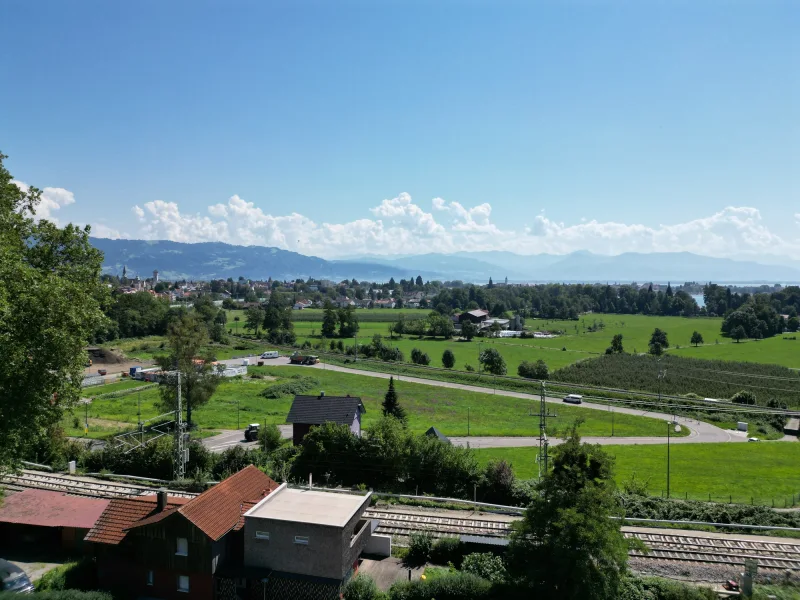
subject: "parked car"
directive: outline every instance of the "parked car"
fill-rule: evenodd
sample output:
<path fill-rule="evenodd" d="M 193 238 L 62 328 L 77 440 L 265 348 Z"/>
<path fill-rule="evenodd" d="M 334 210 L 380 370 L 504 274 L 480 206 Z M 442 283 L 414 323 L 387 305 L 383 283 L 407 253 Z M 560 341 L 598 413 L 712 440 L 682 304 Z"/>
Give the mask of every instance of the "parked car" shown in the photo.
<path fill-rule="evenodd" d="M 33 593 L 34 587 L 24 570 L 12 563 L 0 558 L 0 590 L 5 592 L 26 593 Z"/>
<path fill-rule="evenodd" d="M 258 440 L 259 428 L 260 427 L 258 423 L 255 423 L 248 425 L 248 426 L 244 434 L 245 440 L 249 442 Z"/>
<path fill-rule="evenodd" d="M 265 351 L 260 357 L 260 358 L 265 359 L 270 359 L 276 358 L 280 357 L 278 351 Z"/>
<path fill-rule="evenodd" d="M 752 442 L 759 442 L 760 440 L 760 438 L 756 437 L 751 437 L 747 439 L 749 440 L 747 441 Z"/>
<path fill-rule="evenodd" d="M 563 402 L 575 404 L 581 404 L 582 402 L 582 396 L 577 394 L 569 394 L 563 398 Z"/>

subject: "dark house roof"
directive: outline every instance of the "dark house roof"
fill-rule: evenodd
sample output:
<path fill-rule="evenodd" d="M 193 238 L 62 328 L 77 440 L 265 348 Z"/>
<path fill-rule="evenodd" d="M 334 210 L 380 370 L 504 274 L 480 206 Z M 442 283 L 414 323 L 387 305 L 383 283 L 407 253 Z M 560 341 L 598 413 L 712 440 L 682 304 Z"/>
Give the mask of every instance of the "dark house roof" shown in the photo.
<path fill-rule="evenodd" d="M 287 417 L 287 422 L 292 423 L 318 425 L 327 422 L 351 425 L 358 411 L 365 414 L 366 410 L 360 398 L 348 396 L 342 397 L 319 395 L 321 396 L 296 396 Z"/>
<path fill-rule="evenodd" d="M 426 436 L 435 437 L 441 441 L 450 444 L 451 442 L 443 433 L 436 428 L 432 426 L 425 433 Z"/>
<path fill-rule="evenodd" d="M 165 510 L 135 523 L 129 529 L 153 524 L 167 518 L 175 513 L 179 513 L 192 523 L 211 539 L 216 541 L 232 530 L 239 529 L 243 521 L 242 516 L 246 510 L 245 506 L 250 507 L 280 486 L 254 465 L 250 465 L 181 506 Z"/>

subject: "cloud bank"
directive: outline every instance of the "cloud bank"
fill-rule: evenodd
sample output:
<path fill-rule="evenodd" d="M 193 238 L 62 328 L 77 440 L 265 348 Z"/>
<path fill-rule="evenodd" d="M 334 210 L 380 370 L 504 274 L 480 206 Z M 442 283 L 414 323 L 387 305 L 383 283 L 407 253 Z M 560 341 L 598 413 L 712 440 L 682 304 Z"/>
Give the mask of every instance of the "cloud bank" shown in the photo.
<path fill-rule="evenodd" d="M 99 237 L 202 242 L 218 241 L 239 245 L 271 246 L 326 258 L 338 258 L 363 254 L 384 255 L 441 252 L 503 250 L 523 254 L 551 253 L 564 254 L 578 250 L 610 255 L 626 252 L 671 252 L 686 251 L 714 257 L 762 259 L 795 256 L 800 250 L 800 238 L 785 239 L 774 233 L 763 223 L 759 210 L 751 207 L 726 207 L 711 215 L 676 224 L 654 226 L 582 219 L 572 224 L 554 221 L 542 214 L 534 215 L 514 229 L 502 229 L 492 219 L 492 207 L 488 202 L 468 208 L 459 202 L 433 198 L 428 211 L 406 192 L 371 207 L 364 218 L 342 223 L 318 222 L 296 211 L 285 215 L 269 214 L 253 203 L 233 194 L 226 202 L 209 206 L 205 214 L 182 212 L 176 202 L 156 200 L 132 207 L 133 220 L 126 223 L 130 234 L 103 223 L 92 224 L 93 234 Z M 62 188 L 44 188 L 37 218 L 55 220 L 54 212 L 75 202 L 73 193 Z M 788 216 L 800 223 L 800 213 Z M 27 184 L 15 182 L 20 188 L 27 189 Z"/>

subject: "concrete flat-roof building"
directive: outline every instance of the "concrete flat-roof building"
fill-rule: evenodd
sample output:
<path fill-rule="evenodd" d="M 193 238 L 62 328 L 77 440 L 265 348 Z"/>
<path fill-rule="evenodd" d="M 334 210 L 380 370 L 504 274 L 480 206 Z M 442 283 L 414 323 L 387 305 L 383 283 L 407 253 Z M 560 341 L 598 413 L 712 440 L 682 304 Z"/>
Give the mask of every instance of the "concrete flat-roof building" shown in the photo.
<path fill-rule="evenodd" d="M 390 546 L 383 537 L 372 535 L 379 522 L 363 518 L 363 514 L 370 502 L 371 493 L 361 494 L 330 492 L 311 489 L 290 489 L 284 484 L 244 514 L 244 567 L 252 569 L 261 569 L 272 572 L 299 575 L 329 582 L 333 586 L 338 586 L 357 568 L 359 557 L 370 542 Z"/>

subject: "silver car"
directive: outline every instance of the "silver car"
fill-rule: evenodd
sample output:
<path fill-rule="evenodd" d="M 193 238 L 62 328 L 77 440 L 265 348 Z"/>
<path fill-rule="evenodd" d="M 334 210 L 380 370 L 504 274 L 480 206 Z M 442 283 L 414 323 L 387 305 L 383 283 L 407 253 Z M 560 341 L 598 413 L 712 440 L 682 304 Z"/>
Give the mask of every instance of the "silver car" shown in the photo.
<path fill-rule="evenodd" d="M 31 593 L 34 591 L 34 587 L 27 575 L 21 568 L 14 564 L 0 558 L 0 589 L 4 592 Z"/>

